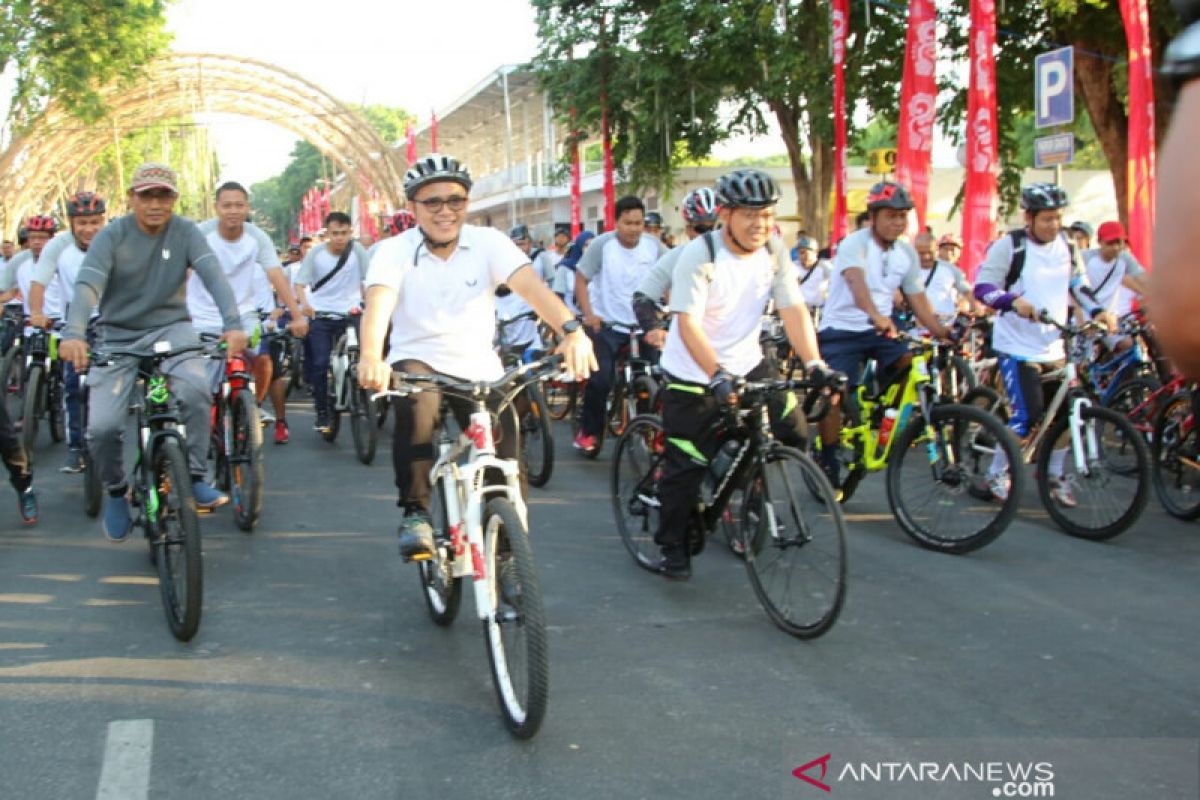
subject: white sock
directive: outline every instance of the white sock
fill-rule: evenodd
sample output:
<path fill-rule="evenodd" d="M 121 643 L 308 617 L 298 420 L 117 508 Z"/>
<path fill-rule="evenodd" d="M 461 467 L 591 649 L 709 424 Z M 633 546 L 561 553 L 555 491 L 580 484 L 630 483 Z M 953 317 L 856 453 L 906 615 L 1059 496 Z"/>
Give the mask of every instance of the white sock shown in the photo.
<path fill-rule="evenodd" d="M 1004 473 L 1008 468 L 1009 464 L 1006 451 L 998 444 L 995 447 L 993 460 L 988 470 L 988 476 L 995 476 Z"/>
<path fill-rule="evenodd" d="M 1054 449 L 1049 457 L 1049 471 L 1051 475 L 1056 478 L 1062 478 L 1064 474 L 1065 459 L 1068 452 L 1068 448 Z"/>

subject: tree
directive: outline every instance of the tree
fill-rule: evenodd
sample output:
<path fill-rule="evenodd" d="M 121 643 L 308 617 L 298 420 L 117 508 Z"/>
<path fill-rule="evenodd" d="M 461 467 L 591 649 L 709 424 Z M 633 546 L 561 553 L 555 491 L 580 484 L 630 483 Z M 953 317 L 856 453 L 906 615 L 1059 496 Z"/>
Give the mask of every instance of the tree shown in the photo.
<path fill-rule="evenodd" d="M 54 98 L 83 120 L 94 121 L 105 113 L 97 88 L 102 81 L 128 79 L 166 47 L 170 38 L 165 29 L 165 10 L 169 0 L 70 0 L 66 2 L 47 2 L 43 0 L 8 0 L 0 10 L 0 73 L 12 68 L 15 74 L 15 90 L 10 103 L 9 119 L 19 127 L 33 119 L 49 99 Z"/>

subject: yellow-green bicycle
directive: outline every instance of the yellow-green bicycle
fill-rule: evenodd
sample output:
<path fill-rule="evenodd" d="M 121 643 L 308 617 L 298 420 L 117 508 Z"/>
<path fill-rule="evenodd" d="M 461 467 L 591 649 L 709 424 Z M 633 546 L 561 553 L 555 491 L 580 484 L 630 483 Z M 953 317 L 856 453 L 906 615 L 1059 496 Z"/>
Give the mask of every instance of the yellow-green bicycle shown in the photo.
<path fill-rule="evenodd" d="M 838 462 L 842 504 L 849 500 L 865 474 L 887 469 L 887 494 L 892 511 L 901 528 L 919 544 L 930 549 L 959 554 L 979 549 L 996 539 L 1014 519 L 1024 489 L 1022 470 L 1014 470 L 1009 494 L 1003 501 L 994 498 L 988 488 L 989 470 L 999 447 L 1007 457 L 1007 464 L 1022 464 L 1019 444 L 1007 427 L 996 417 L 977 407 L 941 401 L 936 363 L 930 357 L 932 342 L 905 335 L 911 346 L 911 364 L 906 378 L 880 389 L 871 363 L 855 391 L 854 402 L 844 403 Z"/>

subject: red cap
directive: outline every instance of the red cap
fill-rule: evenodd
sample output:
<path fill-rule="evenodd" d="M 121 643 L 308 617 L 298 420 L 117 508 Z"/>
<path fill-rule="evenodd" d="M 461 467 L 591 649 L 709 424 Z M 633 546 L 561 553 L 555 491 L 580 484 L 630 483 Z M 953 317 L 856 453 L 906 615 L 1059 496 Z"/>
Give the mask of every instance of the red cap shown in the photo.
<path fill-rule="evenodd" d="M 1123 242 L 1127 240 L 1127 234 L 1121 222 L 1117 221 L 1109 221 L 1100 225 L 1097 234 L 1097 238 L 1100 243 L 1107 243 L 1115 241 L 1119 241 Z"/>

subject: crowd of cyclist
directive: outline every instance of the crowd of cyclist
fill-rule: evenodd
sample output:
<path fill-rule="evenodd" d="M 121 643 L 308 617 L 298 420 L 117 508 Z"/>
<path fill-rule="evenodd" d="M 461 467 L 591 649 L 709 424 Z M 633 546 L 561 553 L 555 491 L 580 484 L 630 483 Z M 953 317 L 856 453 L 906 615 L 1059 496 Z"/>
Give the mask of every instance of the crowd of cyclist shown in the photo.
<path fill-rule="evenodd" d="M 317 431 L 329 431 L 331 408 L 326 376 L 334 346 L 349 325 L 358 325 L 361 348 L 357 379 L 368 391 L 388 388 L 393 370 L 492 381 L 502 373 L 496 334 L 508 348 L 560 351 L 566 372 L 585 383 L 572 445 L 586 457 L 597 457 L 618 361 L 633 331 L 662 376 L 661 413 L 667 451 L 659 486 L 659 572 L 676 580 L 691 575 L 686 532 L 707 466 L 721 449 L 721 416 L 738 403 L 738 381 L 759 379 L 778 369 L 763 349 L 764 319 L 773 318 L 814 391 L 856 387 L 869 360 L 886 384 L 905 375 L 911 354 L 904 330 L 949 343 L 959 340 L 966 317 L 991 317 L 990 350 L 998 360 L 1013 434 L 1025 438 L 1039 419 L 1049 390 L 1041 377 L 1066 359 L 1058 327 L 1074 314 L 1102 322 L 1113 354 L 1130 346 L 1117 324 L 1146 289 L 1146 272 L 1131 254 L 1120 222 L 1100 224 L 1096 237 L 1085 221 L 1064 227 L 1067 194 L 1054 184 L 1030 184 L 1021 195 L 1025 226 L 993 241 L 982 264 L 959 265 L 961 246 L 954 236 L 923 231 L 908 239 L 912 199 L 904 186 L 885 180 L 871 189 L 858 229 L 827 250 L 803 230 L 788 249 L 774 221 L 780 190 L 766 172 L 740 168 L 683 198 L 684 242 L 672 248 L 661 217 L 632 195 L 617 202 L 615 229 L 598 235 L 556 227 L 548 247 L 535 244 L 529 227 L 518 223 L 507 233 L 466 223 L 473 178 L 455 158 L 434 154 L 418 160 L 405 176 L 407 207 L 395 215 L 391 236 L 367 247 L 354 238 L 349 215 L 329 213 L 320 242 L 307 237 L 280 257 L 267 235 L 249 221 L 249 195 L 241 185 L 227 182 L 216 191 L 216 218 L 197 224 L 173 213 L 179 178 L 167 165 L 142 164 L 128 191 L 129 215 L 109 221 L 104 199 L 82 191 L 66 204 L 67 231 L 46 215 L 25 221 L 18 253 L 4 252 L 0 302 L 7 302 L 4 353 L 12 351 L 27 328 L 58 330 L 67 436 L 64 473 L 83 470 L 82 451 L 89 447 L 107 493 L 102 528 L 110 540 L 125 540 L 132 525 L 121 445 L 137 359 L 122 356 L 91 367 L 89 408 L 82 410 L 79 378 L 94 351 L 148 352 L 161 341 L 180 353 L 164 365 L 184 413 L 195 504 L 212 510 L 229 500 L 206 480 L 211 402 L 224 367 L 189 347 L 205 338 L 250 354 L 262 416 L 279 446 L 289 442 L 282 334 L 302 340 L 304 379 L 311 391 Z M 401 520 L 398 549 L 406 560 L 428 559 L 437 543 L 429 515 L 429 469 L 441 398 L 432 392 L 395 400 L 393 463 Z M 0 404 L 0 446 L 26 524 L 38 519 L 31 467 L 5 403 Z M 816 457 L 836 491 L 838 444 L 846 402 L 836 402 L 820 422 Z M 803 410 L 783 395 L 770 408 L 773 431 L 783 443 L 810 446 Z M 988 489 L 996 500 L 1007 499 L 1012 469 L 998 444 L 988 472 Z M 1063 473 L 1064 448 L 1050 458 L 1054 500 L 1066 507 L 1077 502 Z M 500 456 L 516 457 L 519 426 L 511 409 L 500 415 Z"/>

